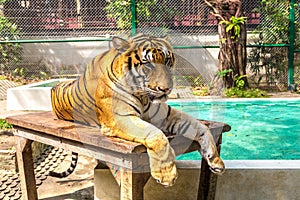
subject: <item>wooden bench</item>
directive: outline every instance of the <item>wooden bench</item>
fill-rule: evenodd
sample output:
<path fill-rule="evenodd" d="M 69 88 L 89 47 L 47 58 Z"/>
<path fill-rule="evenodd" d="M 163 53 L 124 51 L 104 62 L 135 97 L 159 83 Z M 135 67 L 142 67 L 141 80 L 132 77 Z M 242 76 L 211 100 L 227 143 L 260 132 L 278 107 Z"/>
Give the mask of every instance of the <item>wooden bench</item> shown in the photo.
<path fill-rule="evenodd" d="M 81 125 L 57 119 L 51 112 L 39 112 L 35 113 L 25 114 L 7 117 L 6 120 L 14 126 L 15 146 L 16 146 L 17 158 L 20 176 L 23 199 L 28 200 L 34 200 L 38 199 L 34 174 L 33 162 L 31 144 L 33 141 L 37 141 L 67 150 L 92 157 L 105 162 L 108 162 L 121 168 L 120 180 L 116 180 L 120 183 L 120 199 L 138 200 L 143 199 L 143 188 L 150 176 L 148 156 L 146 152 L 146 148 L 142 145 L 137 143 L 127 141 L 117 138 L 108 137 L 101 135 L 98 128 Z M 214 199 L 217 176 L 211 173 L 206 161 L 202 160 L 198 194 L 198 199 Z M 177 155 L 199 149 L 199 145 L 180 136 L 176 136 L 171 139 L 171 144 Z M 230 126 L 224 123 L 208 121 L 201 121 L 209 127 L 213 134 L 219 151 L 222 138 L 222 132 L 230 131 Z"/>

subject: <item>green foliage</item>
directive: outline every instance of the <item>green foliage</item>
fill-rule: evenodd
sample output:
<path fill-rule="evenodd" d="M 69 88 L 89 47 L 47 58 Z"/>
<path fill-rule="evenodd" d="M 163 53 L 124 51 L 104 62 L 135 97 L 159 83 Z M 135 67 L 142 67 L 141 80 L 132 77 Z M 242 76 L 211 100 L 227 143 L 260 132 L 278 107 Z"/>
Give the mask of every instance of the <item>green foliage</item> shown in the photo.
<path fill-rule="evenodd" d="M 276 83 L 279 79 L 283 79 L 287 64 L 287 53 L 286 48 L 276 47 L 269 48 L 260 46 L 266 43 L 276 44 L 281 43 L 289 43 L 289 23 L 290 1 L 284 0 L 261 0 L 261 4 L 259 8 L 254 9 L 255 12 L 260 12 L 263 19 L 261 23 L 253 33 L 259 33 L 259 39 L 255 43 L 258 47 L 251 48 L 248 58 L 248 62 L 250 66 L 250 69 L 253 75 L 250 78 L 254 84 L 255 83 L 258 87 L 261 83 L 265 83 L 268 85 L 272 85 Z M 299 31 L 299 23 L 296 23 L 296 35 Z M 297 46 L 299 47 L 299 40 L 295 40 Z"/>
<path fill-rule="evenodd" d="M 25 76 L 25 68 L 23 67 L 21 68 L 16 68 L 13 72 L 14 75 L 21 76 L 23 79 Z"/>
<path fill-rule="evenodd" d="M 262 32 L 264 36 L 264 43 L 288 43 L 289 19 L 289 14 L 290 2 L 286 0 L 261 0 L 261 6 L 255 10 L 258 10 L 263 16 L 263 20 L 262 22 L 258 28 L 258 30 Z"/>
<path fill-rule="evenodd" d="M 258 89 L 241 89 L 237 87 L 233 87 L 225 90 L 225 94 L 227 97 L 236 98 L 262 98 L 269 97 L 267 93 L 265 91 Z"/>
<path fill-rule="evenodd" d="M 113 0 L 109 2 L 109 3 L 105 8 L 106 13 L 107 11 L 107 16 L 110 18 L 114 18 L 116 19 L 117 27 L 123 29 L 129 29 L 131 26 L 131 22 L 130 5 L 130 1 L 126 0 Z"/>
<path fill-rule="evenodd" d="M 245 81 L 242 79 L 248 76 L 246 75 L 241 75 L 243 76 L 239 76 L 235 81 L 236 87 L 240 89 L 244 89 L 245 87 Z"/>
<path fill-rule="evenodd" d="M 207 86 L 203 86 L 205 85 L 203 81 L 203 76 L 201 75 L 197 75 L 199 76 L 186 76 L 186 79 L 188 79 L 192 80 L 192 94 L 198 96 L 207 96 L 209 91 L 208 87 Z"/>
<path fill-rule="evenodd" d="M 257 47 L 253 47 L 249 53 L 248 58 L 249 69 L 250 69 L 252 75 L 250 78 L 254 84 L 255 83 L 258 87 L 261 83 L 265 83 L 268 85 L 272 85 L 281 78 L 284 78 L 284 76 L 288 60 L 286 48 L 278 47 L 271 47 L 271 48 L 259 46 L 263 44 L 263 36 L 261 33 L 259 40 L 254 43 L 258 46 Z"/>
<path fill-rule="evenodd" d="M 8 43 L 1 43 L 0 46 L 0 62 L 1 60 L 0 66 L 0 70 L 5 71 L 9 71 L 9 67 L 11 66 L 15 66 L 20 61 L 21 57 L 22 48 L 21 48 L 20 44 L 16 43 L 10 43 L 6 42 Z M 20 34 L 20 32 L 16 24 L 12 22 L 5 17 L 4 16 L 0 16 L 0 41 L 4 41 L 17 39 Z M 5 0 L 1 0 L 0 3 L 0 7 L 5 1 Z"/>
<path fill-rule="evenodd" d="M 225 77 L 227 74 L 232 72 L 232 69 L 227 69 L 225 70 L 217 71 L 217 76 L 221 77 Z"/>
<path fill-rule="evenodd" d="M 23 67 L 17 67 L 12 71 L 11 71 L 10 75 L 17 78 L 17 77 L 21 79 L 32 79 L 30 80 L 39 79 L 46 80 L 50 78 L 51 76 L 51 74 L 50 74 L 45 66 L 44 67 L 40 66 L 39 71 L 38 73 L 33 73 L 30 67 L 26 67 L 27 66 Z M 44 69 L 45 71 L 42 70 Z"/>
<path fill-rule="evenodd" d="M 242 75 L 238 77 L 237 77 L 235 81 L 235 87 L 229 88 L 225 90 L 225 94 L 227 97 L 244 98 L 255 98 L 268 97 L 267 93 L 266 92 L 259 89 L 246 89 L 245 87 L 245 83 L 244 78 L 248 76 L 246 75 Z"/>
<path fill-rule="evenodd" d="M 208 96 L 209 94 L 209 88 L 207 87 L 197 87 L 192 90 L 192 94 L 198 96 Z"/>
<path fill-rule="evenodd" d="M 240 33 L 241 29 L 240 24 L 245 24 L 246 22 L 247 17 L 238 17 L 236 18 L 235 16 L 231 16 L 230 21 L 224 20 L 220 21 L 219 24 L 225 24 L 226 30 L 225 28 L 226 32 L 233 31 L 234 35 L 230 37 L 232 38 L 231 39 L 239 38 L 240 37 Z"/>
<path fill-rule="evenodd" d="M 166 21 L 171 21 L 175 14 L 178 14 L 179 11 L 169 5 L 169 1 L 165 0 L 148 0 L 144 1 L 136 1 L 136 12 L 138 15 L 139 24 L 150 25 L 150 27 L 152 22 L 163 21 L 168 22 Z M 124 30 L 131 28 L 131 0 L 110 0 L 108 5 L 105 8 L 108 17 L 116 19 L 117 27 Z M 164 27 L 168 27 L 168 24 L 163 24 Z"/>
<path fill-rule="evenodd" d="M 3 119 L 0 119 L 0 129 L 2 130 L 6 130 L 11 129 L 14 127 L 12 125 L 7 122 Z"/>
<path fill-rule="evenodd" d="M 187 86 L 198 87 L 202 87 L 204 84 L 203 80 L 203 76 L 201 75 L 196 76 L 194 75 L 187 75 L 183 76 L 173 76 L 174 82 L 178 85 L 184 86 L 183 85 Z"/>
<path fill-rule="evenodd" d="M 199 75 L 193 79 L 193 85 L 196 86 L 202 86 L 203 84 L 203 80 L 201 79 L 203 79 L 202 75 Z"/>

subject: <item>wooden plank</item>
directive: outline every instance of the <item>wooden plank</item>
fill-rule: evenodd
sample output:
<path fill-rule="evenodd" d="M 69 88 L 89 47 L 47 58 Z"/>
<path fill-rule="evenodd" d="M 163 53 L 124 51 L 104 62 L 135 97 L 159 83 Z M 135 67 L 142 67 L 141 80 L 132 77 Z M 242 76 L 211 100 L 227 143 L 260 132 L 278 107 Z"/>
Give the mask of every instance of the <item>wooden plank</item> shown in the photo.
<path fill-rule="evenodd" d="M 63 131 L 63 136 L 68 135 L 72 132 L 76 132 L 78 137 L 77 141 L 78 141 L 95 146 L 98 146 L 112 150 L 125 153 L 129 153 L 134 152 L 137 150 L 141 151 L 141 150 L 145 151 L 146 150 L 144 146 L 138 143 L 129 141 L 122 139 L 114 137 L 109 137 L 105 136 L 100 132 L 98 128 L 84 126 L 80 126 L 73 129 L 68 129 Z"/>
<path fill-rule="evenodd" d="M 16 149 L 18 166 L 19 170 L 21 185 L 22 194 L 22 198 L 25 200 L 36 200 L 38 199 L 36 187 L 36 183 L 35 179 L 33 161 L 32 154 L 32 150 L 31 146 L 32 140 L 30 140 L 17 136 L 15 136 L 15 145 Z"/>
<path fill-rule="evenodd" d="M 112 163 L 123 167 L 130 168 L 132 167 L 132 163 L 136 158 L 136 154 L 131 154 L 122 152 L 118 152 L 107 149 L 78 142 L 57 137 L 52 135 L 46 134 L 39 132 L 26 129 L 19 128 L 19 129 L 14 131 L 14 135 L 47 144 L 58 147 L 84 155 L 92 157 L 96 159 L 104 161 L 108 161 Z M 147 165 L 147 163 L 144 164 Z"/>
<path fill-rule="evenodd" d="M 125 140 L 119 138 L 107 137 L 102 134 L 99 128 L 87 126 L 82 125 L 71 122 L 56 119 L 51 112 L 40 112 L 34 113 L 12 116 L 5 118 L 9 123 L 13 124 L 15 128 L 21 127 L 41 132 L 55 136 L 64 138 L 80 142 L 113 150 L 123 152 L 132 152 L 137 149 L 139 150 L 144 149 L 141 144 Z"/>
<path fill-rule="evenodd" d="M 52 113 L 53 112 L 35 112 L 33 113 L 25 114 L 10 116 L 6 118 L 7 121 L 15 125 L 27 128 L 38 131 L 42 131 L 46 133 L 58 134 L 56 135 L 59 136 L 59 131 L 57 130 L 63 129 L 67 129 L 73 127 L 74 127 L 74 123 L 62 120 L 58 120 Z"/>

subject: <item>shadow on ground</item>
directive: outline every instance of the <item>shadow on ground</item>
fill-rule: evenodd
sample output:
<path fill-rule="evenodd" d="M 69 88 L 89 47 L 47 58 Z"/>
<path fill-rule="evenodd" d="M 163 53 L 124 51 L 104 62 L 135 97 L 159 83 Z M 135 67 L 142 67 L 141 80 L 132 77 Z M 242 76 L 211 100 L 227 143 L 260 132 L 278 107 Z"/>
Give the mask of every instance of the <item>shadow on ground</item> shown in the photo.
<path fill-rule="evenodd" d="M 54 196 L 53 197 L 41 198 L 41 200 L 66 200 L 64 199 L 73 200 L 93 200 L 94 198 L 94 190 L 93 186 L 89 186 L 91 187 L 84 188 L 71 193 L 67 193 L 62 195 Z"/>

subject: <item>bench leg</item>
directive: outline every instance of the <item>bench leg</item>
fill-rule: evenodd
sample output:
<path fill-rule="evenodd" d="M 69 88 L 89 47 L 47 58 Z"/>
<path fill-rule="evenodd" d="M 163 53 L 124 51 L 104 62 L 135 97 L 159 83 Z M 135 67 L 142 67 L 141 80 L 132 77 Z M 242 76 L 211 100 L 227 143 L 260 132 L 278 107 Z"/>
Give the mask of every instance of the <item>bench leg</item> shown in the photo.
<path fill-rule="evenodd" d="M 198 200 L 214 200 L 215 198 L 215 193 L 217 182 L 217 175 L 212 173 L 209 168 L 209 166 L 205 160 L 203 159 L 202 158 L 201 169 L 200 180 L 199 184 L 198 195 Z"/>
<path fill-rule="evenodd" d="M 24 200 L 37 200 L 38 198 L 36 187 L 36 183 L 35 179 L 33 161 L 32 154 L 32 150 L 31 146 L 32 140 L 28 140 L 28 139 L 17 136 L 14 137 L 15 141 L 15 144 L 17 156 L 17 160 L 19 171 L 21 184 L 22 198 Z"/>
<path fill-rule="evenodd" d="M 198 192 L 198 200 L 214 200 L 215 198 L 215 194 L 217 185 L 217 181 L 218 175 L 215 174 L 210 171 L 208 163 L 207 164 L 206 160 L 202 159 L 201 164 L 201 169 L 199 185 Z M 219 154 L 220 154 L 221 146 L 221 138 L 222 140 L 221 136 L 217 144 L 217 149 Z"/>
<path fill-rule="evenodd" d="M 128 169 L 123 168 L 121 171 L 121 178 L 120 193 L 121 200 L 143 200 L 143 190 L 146 183 L 150 176 L 150 173 L 132 173 L 132 171 Z"/>

